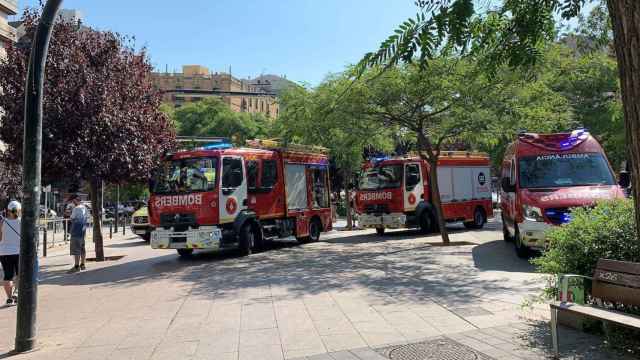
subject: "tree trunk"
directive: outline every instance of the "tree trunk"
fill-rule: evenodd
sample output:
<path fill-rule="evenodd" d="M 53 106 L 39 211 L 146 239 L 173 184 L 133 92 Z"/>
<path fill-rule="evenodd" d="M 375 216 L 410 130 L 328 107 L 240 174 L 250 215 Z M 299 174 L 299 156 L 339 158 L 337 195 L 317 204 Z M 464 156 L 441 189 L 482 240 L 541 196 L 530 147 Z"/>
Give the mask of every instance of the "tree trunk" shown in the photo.
<path fill-rule="evenodd" d="M 631 165 L 631 173 L 633 193 L 635 204 L 635 211 L 636 223 L 640 229 L 640 100 L 640 53 L 640 0 L 607 0 L 608 7 L 613 29 L 615 47 L 621 86 L 626 132 L 626 137 Z M 640 238 L 640 231 L 638 237 Z"/>
<path fill-rule="evenodd" d="M 437 165 L 437 158 L 434 160 L 429 159 L 430 171 L 429 181 L 431 192 L 432 202 L 434 207 L 436 211 L 436 217 L 441 235 L 443 244 L 449 245 L 450 241 L 443 211 L 442 206 L 438 184 L 437 177 L 438 168 Z"/>
<path fill-rule="evenodd" d="M 96 261 L 105 261 L 104 254 L 102 230 L 102 214 L 100 185 L 101 181 L 98 179 L 91 179 L 90 184 L 90 192 L 93 223 L 93 240 L 95 248 L 96 257 Z"/>
<path fill-rule="evenodd" d="M 346 172 L 344 177 L 345 199 L 345 204 L 347 220 L 347 229 L 349 230 L 353 230 L 353 221 L 351 203 L 351 199 L 349 186 L 351 181 L 351 176 L 350 172 Z"/>

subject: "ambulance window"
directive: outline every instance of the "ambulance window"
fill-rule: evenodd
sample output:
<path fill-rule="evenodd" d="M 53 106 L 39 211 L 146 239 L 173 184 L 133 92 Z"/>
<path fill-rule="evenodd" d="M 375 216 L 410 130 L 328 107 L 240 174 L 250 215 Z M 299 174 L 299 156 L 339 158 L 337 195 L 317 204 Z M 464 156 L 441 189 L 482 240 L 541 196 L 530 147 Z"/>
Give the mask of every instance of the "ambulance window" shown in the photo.
<path fill-rule="evenodd" d="M 262 166 L 261 187 L 264 189 L 268 189 L 273 188 L 277 181 L 277 164 L 275 160 L 263 160 Z"/>
<path fill-rule="evenodd" d="M 248 191 L 250 192 L 255 191 L 257 187 L 258 169 L 258 161 L 252 160 L 251 161 L 247 161 L 247 183 Z"/>
<path fill-rule="evenodd" d="M 418 164 L 407 164 L 406 167 L 405 177 L 406 191 L 412 191 L 420 181 L 420 169 Z"/>
<path fill-rule="evenodd" d="M 240 186 L 243 181 L 242 164 L 242 159 L 232 158 L 223 158 L 222 183 L 222 188 L 236 188 Z"/>

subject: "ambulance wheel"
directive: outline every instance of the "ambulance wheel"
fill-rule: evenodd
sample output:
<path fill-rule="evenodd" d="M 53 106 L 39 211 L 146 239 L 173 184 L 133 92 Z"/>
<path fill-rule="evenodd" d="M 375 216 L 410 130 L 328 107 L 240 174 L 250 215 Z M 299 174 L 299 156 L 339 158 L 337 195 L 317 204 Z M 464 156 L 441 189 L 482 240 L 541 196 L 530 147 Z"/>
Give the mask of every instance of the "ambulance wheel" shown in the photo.
<path fill-rule="evenodd" d="M 319 241 L 321 232 L 322 230 L 322 225 L 319 219 L 315 218 L 313 218 L 309 226 L 309 234 L 308 241 L 311 242 L 315 242 Z"/>
<path fill-rule="evenodd" d="M 428 234 L 435 231 L 434 230 L 435 226 L 434 225 L 433 219 L 431 215 L 427 210 L 423 211 L 420 217 L 419 228 L 420 228 L 420 232 L 424 234 Z"/>
<path fill-rule="evenodd" d="M 380 227 L 376 228 L 376 231 L 377 235 L 382 236 L 385 234 L 385 228 L 383 227 Z"/>
<path fill-rule="evenodd" d="M 177 251 L 180 257 L 183 258 L 188 258 L 192 257 L 193 253 L 193 249 L 177 249 Z"/>
<path fill-rule="evenodd" d="M 244 256 L 251 255 L 254 244 L 255 237 L 252 225 L 249 222 L 243 225 L 240 231 L 239 238 L 239 246 L 240 254 Z"/>
<path fill-rule="evenodd" d="M 514 240 L 512 236 L 510 234 L 507 227 L 505 220 L 504 215 L 501 215 L 502 224 L 503 236 L 504 241 L 508 242 L 512 242 Z"/>
<path fill-rule="evenodd" d="M 530 249 L 524 244 L 518 228 L 516 224 L 515 229 L 515 234 L 514 238 L 515 244 L 515 248 L 517 256 L 524 259 L 528 259 L 530 257 L 531 253 Z"/>
<path fill-rule="evenodd" d="M 474 210 L 473 221 L 465 222 L 464 223 L 465 228 L 470 229 L 482 229 L 485 223 L 486 223 L 486 219 L 483 211 L 482 208 L 478 207 Z"/>

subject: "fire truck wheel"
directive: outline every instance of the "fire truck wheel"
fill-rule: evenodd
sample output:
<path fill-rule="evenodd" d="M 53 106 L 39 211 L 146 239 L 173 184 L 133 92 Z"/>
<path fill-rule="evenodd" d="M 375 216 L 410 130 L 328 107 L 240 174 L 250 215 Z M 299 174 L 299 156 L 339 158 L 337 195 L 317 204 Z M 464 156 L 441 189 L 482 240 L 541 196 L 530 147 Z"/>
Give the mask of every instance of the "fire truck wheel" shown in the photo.
<path fill-rule="evenodd" d="M 193 254 L 193 249 L 177 249 L 177 251 L 180 257 L 183 258 L 190 258 Z"/>
<path fill-rule="evenodd" d="M 420 217 L 420 232 L 424 234 L 428 234 L 434 231 L 434 224 L 433 219 L 429 211 L 425 210 L 426 211 L 423 211 Z"/>
<path fill-rule="evenodd" d="M 240 231 L 239 238 L 239 247 L 240 253 L 244 256 L 251 255 L 255 237 L 252 225 L 249 223 L 245 223 L 242 227 Z"/>
<path fill-rule="evenodd" d="M 504 215 L 501 215 L 502 224 L 503 236 L 504 241 L 508 242 L 512 242 L 513 241 L 513 237 L 510 234 L 507 227 L 505 220 Z"/>
<path fill-rule="evenodd" d="M 309 241 L 311 242 L 315 242 L 319 241 L 320 236 L 322 228 L 322 226 L 320 220 L 316 218 L 314 218 L 311 222 L 309 226 Z"/>
<path fill-rule="evenodd" d="M 516 224 L 515 229 L 515 235 L 514 237 L 516 253 L 518 257 L 525 259 L 529 258 L 531 253 L 529 248 L 524 244 L 518 228 Z"/>
<path fill-rule="evenodd" d="M 482 229 L 486 221 L 485 217 L 484 212 L 481 207 L 477 207 L 474 212 L 473 219 L 473 221 L 465 222 L 463 223 L 466 229 Z"/>
<path fill-rule="evenodd" d="M 376 228 L 376 231 L 377 235 L 382 236 L 385 234 L 385 228 L 383 227 L 380 227 Z"/>

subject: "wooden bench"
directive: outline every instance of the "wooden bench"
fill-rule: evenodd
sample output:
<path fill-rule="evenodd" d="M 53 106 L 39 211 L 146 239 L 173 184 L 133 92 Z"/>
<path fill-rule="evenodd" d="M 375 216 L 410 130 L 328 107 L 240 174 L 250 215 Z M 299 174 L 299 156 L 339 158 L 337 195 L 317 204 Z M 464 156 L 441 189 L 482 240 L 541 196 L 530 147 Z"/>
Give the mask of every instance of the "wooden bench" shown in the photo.
<path fill-rule="evenodd" d="M 564 311 L 585 316 L 590 318 L 602 320 L 606 322 L 640 330 L 640 316 L 636 316 L 609 309 L 610 305 L 640 306 L 640 263 L 627 262 L 603 259 L 599 259 L 594 274 L 593 278 L 579 275 L 561 275 L 560 280 L 560 301 L 550 304 L 551 312 L 551 327 L 553 348 L 556 358 L 559 354 L 558 333 L 558 313 Z M 569 278 L 584 278 L 592 280 L 592 296 L 599 306 L 581 305 L 569 302 L 567 298 L 568 288 L 568 282 Z"/>

